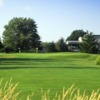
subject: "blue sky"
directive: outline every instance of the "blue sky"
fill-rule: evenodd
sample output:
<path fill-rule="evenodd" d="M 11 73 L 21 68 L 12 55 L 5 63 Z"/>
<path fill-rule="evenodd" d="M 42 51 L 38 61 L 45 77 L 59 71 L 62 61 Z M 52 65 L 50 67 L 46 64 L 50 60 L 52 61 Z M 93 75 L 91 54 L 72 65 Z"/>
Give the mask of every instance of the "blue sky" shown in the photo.
<path fill-rule="evenodd" d="M 32 18 L 36 21 L 38 28 L 38 33 L 41 37 L 41 40 L 44 41 L 56 41 L 62 37 L 65 39 L 70 35 L 73 30 L 79 29 L 83 29 L 84 31 L 88 30 L 94 33 L 95 34 L 100 34 L 100 0 L 0 0 L 0 35 L 1 37 L 4 29 L 4 25 L 8 24 L 9 20 L 10 20 L 14 17 L 28 17 Z"/>

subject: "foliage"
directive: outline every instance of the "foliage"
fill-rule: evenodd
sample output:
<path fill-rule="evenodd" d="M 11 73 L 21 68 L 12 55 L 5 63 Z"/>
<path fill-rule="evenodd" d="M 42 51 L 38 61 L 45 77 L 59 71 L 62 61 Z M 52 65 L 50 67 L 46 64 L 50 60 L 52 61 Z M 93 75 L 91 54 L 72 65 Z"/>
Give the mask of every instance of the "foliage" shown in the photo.
<path fill-rule="evenodd" d="M 48 52 L 63 52 L 68 51 L 68 49 L 66 43 L 62 37 L 61 39 L 59 39 L 56 43 L 52 42 L 46 42 L 42 43 L 42 45 L 45 51 Z"/>
<path fill-rule="evenodd" d="M 4 52 L 4 47 L 2 41 L 1 43 L 1 38 L 0 41 L 0 52 Z"/>
<path fill-rule="evenodd" d="M 63 38 L 62 38 L 58 40 L 56 44 L 56 48 L 58 52 L 63 52 L 68 51 L 68 49 L 66 43 Z"/>
<path fill-rule="evenodd" d="M 56 50 L 55 43 L 53 42 L 46 42 L 42 43 L 42 44 L 45 51 L 46 52 L 56 52 Z"/>
<path fill-rule="evenodd" d="M 13 18 L 13 19 L 9 21 L 8 25 L 5 25 L 4 29 L 5 27 L 5 29 L 3 33 L 3 43 L 5 47 L 6 48 L 10 50 L 11 51 L 16 51 L 14 52 L 23 51 L 29 51 L 30 49 L 38 47 L 38 46 L 40 43 L 40 38 L 38 34 L 37 33 L 37 26 L 34 20 L 30 18 L 23 18 L 19 17 L 21 18 Z"/>
<path fill-rule="evenodd" d="M 0 38 L 0 49 L 3 48 L 3 45 Z"/>
<path fill-rule="evenodd" d="M 85 32 L 82 30 L 74 30 L 71 34 L 66 40 L 68 41 L 69 40 L 78 40 L 79 37 L 83 37 L 86 33 L 87 35 L 87 32 Z"/>
<path fill-rule="evenodd" d="M 96 64 L 99 65 L 100 65 L 100 57 L 99 55 L 96 59 Z"/>
<path fill-rule="evenodd" d="M 80 49 L 82 52 L 89 53 L 98 53 L 98 44 L 94 37 L 92 33 L 91 32 L 87 34 L 82 38 L 82 43 L 80 45 Z"/>

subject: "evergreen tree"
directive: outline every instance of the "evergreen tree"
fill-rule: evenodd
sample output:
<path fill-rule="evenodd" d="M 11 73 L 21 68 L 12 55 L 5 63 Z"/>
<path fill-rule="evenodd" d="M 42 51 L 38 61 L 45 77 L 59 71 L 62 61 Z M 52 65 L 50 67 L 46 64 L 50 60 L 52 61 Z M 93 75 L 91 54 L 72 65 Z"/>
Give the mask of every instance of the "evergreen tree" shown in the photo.
<path fill-rule="evenodd" d="M 67 47 L 66 43 L 63 38 L 62 38 L 58 40 L 56 44 L 56 48 L 58 52 L 64 52 L 68 51 L 68 47 Z"/>
<path fill-rule="evenodd" d="M 82 42 L 83 41 L 80 45 L 80 51 L 87 53 L 97 53 L 98 51 L 98 44 L 91 32 L 87 34 L 82 38 Z"/>
<path fill-rule="evenodd" d="M 42 43 L 42 45 L 45 50 L 45 52 L 56 52 L 57 51 L 55 45 L 55 43 L 53 42 L 45 42 L 47 43 Z"/>
<path fill-rule="evenodd" d="M 4 52 L 4 47 L 2 42 L 1 41 L 1 37 L 0 40 L 0 52 Z"/>

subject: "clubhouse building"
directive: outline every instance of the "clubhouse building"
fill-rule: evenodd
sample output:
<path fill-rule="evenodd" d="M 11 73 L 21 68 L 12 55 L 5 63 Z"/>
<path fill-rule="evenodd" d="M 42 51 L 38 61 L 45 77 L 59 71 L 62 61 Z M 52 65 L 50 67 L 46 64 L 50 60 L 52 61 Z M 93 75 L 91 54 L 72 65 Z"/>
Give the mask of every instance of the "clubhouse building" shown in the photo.
<path fill-rule="evenodd" d="M 82 37 L 79 37 L 78 41 L 73 41 L 75 40 L 70 41 L 66 41 L 67 46 L 68 44 L 68 49 L 69 51 L 78 52 L 79 50 L 79 44 L 82 43 Z M 99 51 L 100 49 L 100 35 L 93 35 L 97 42 L 98 42 L 99 46 Z"/>

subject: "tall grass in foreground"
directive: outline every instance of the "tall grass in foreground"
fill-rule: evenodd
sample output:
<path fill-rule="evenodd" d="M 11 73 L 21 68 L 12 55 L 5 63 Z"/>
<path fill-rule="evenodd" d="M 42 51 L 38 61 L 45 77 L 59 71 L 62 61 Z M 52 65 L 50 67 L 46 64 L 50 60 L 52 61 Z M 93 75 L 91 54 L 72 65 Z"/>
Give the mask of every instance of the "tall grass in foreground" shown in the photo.
<path fill-rule="evenodd" d="M 81 94 L 80 89 L 74 87 L 74 83 L 70 88 L 66 90 L 64 87 L 63 90 L 61 94 L 56 93 L 54 97 L 51 97 L 50 94 L 50 90 L 49 90 L 45 92 L 41 89 L 41 100 L 100 100 L 100 92 L 99 90 L 95 91 L 93 90 L 91 94 L 89 95 L 87 95 L 85 91 L 82 93 Z M 11 81 L 7 81 L 3 86 L 2 88 L 2 79 L 0 82 L 0 100 L 18 100 L 19 93 L 20 94 L 21 94 L 20 92 L 16 92 L 16 88 L 18 84 L 14 84 L 12 83 L 12 79 L 9 80 Z M 34 93 L 33 93 L 30 95 L 26 96 L 26 100 L 35 100 L 34 97 Z M 21 98 L 19 99 L 21 100 Z"/>
<path fill-rule="evenodd" d="M 15 92 L 16 88 L 18 84 L 13 84 L 12 81 L 12 77 L 9 82 L 8 80 L 2 87 L 3 82 L 2 84 L 2 80 L 0 80 L 0 100 L 16 100 L 20 92 Z"/>
<path fill-rule="evenodd" d="M 56 93 L 55 97 L 52 99 L 51 99 L 49 93 L 50 95 L 50 91 L 49 89 L 46 93 L 45 91 L 44 94 L 42 96 L 42 100 L 96 100 L 100 100 L 100 91 L 99 90 L 95 91 L 93 90 L 91 94 L 90 95 L 86 95 L 86 94 L 85 90 L 82 94 L 80 91 L 80 89 L 74 87 L 74 85 L 73 85 L 68 89 L 66 91 L 64 87 L 62 93 L 63 94 L 58 94 Z"/>

